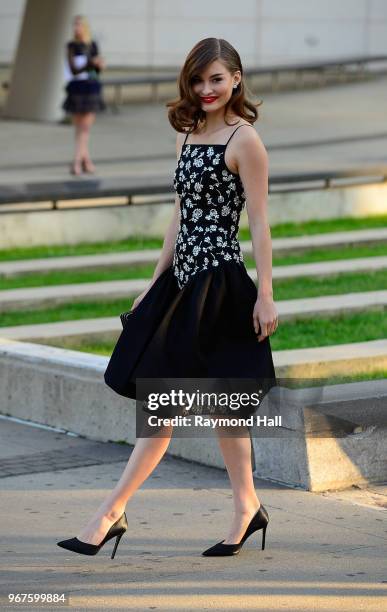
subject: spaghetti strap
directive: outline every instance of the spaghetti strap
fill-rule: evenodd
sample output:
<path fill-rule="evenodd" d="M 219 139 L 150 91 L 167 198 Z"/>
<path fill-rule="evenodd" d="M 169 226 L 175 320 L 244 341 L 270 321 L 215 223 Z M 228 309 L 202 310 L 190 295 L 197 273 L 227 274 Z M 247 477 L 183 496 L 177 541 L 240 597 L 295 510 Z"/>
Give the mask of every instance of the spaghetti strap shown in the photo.
<path fill-rule="evenodd" d="M 189 135 L 190 131 L 188 130 L 186 134 L 185 139 L 183 143 L 183 147 L 185 143 L 186 144 L 187 139 Z"/>
<path fill-rule="evenodd" d="M 225 145 L 226 148 L 228 144 L 232 137 L 239 128 L 244 126 L 245 125 L 249 125 L 250 127 L 254 127 L 253 125 L 248 123 L 244 123 L 244 124 L 239 125 L 232 133 L 228 139 Z"/>

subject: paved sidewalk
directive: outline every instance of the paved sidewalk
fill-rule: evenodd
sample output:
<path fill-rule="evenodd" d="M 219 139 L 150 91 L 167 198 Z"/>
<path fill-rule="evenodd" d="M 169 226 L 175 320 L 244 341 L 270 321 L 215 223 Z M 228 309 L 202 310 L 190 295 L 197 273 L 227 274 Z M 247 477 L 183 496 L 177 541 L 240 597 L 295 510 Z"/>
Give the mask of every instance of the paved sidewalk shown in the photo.
<path fill-rule="evenodd" d="M 340 167 L 375 165 L 385 162 L 386 140 L 385 103 L 387 92 L 387 75 L 368 81 L 332 85 L 327 87 L 274 93 L 255 91 L 255 97 L 264 101 L 259 110 L 259 118 L 255 125 L 270 155 L 270 172 L 277 173 L 319 171 Z M 140 103 L 121 108 L 119 114 L 104 113 L 96 122 L 91 134 L 91 152 L 97 167 L 97 177 L 148 175 L 151 168 L 152 173 L 172 174 L 176 165 L 175 148 L 176 134 L 167 119 L 166 99 L 153 104 Z M 69 177 L 69 167 L 73 149 L 73 126 L 34 122 L 1 120 L 2 146 L 0 153 L 0 184 L 25 182 L 65 180 L 82 181 L 82 177 Z"/>
<path fill-rule="evenodd" d="M 95 558 L 70 554 L 56 546 L 57 540 L 73 536 L 118 479 L 133 447 L 110 443 L 105 444 L 0 419 L 0 455 L 5 473 L 1 479 L 0 526 L 2 571 L 0 593 L 65 593 L 70 599 L 70 608 L 78 610 L 195 610 L 328 611 L 382 610 L 387 590 L 387 579 L 382 565 L 386 557 L 386 522 L 387 492 L 385 487 L 371 487 L 367 492 L 357 488 L 345 492 L 317 494 L 289 488 L 256 479 L 256 489 L 270 516 L 265 552 L 260 550 L 261 534 L 249 537 L 239 556 L 228 558 L 205 558 L 200 552 L 224 536 L 233 511 L 227 472 L 166 456 L 127 505 L 129 529 L 122 540 L 114 560 L 109 559 L 112 546 L 107 545 Z"/>

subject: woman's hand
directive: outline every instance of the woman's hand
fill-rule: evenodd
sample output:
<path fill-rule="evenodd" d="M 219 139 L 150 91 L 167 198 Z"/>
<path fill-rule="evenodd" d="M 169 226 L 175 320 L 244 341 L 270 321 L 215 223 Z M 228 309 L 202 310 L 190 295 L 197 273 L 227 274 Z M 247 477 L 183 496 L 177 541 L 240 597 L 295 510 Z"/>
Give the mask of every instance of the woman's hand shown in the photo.
<path fill-rule="evenodd" d="M 253 311 L 253 322 L 255 333 L 258 334 L 258 341 L 262 341 L 266 337 L 270 335 L 276 331 L 278 324 L 278 314 L 273 300 L 271 296 L 258 296 Z M 259 334 L 259 326 L 261 329 L 261 334 Z"/>
<path fill-rule="evenodd" d="M 131 310 L 132 311 L 136 308 L 145 296 L 148 290 L 149 289 L 146 289 L 138 296 L 137 297 L 133 302 Z"/>
<path fill-rule="evenodd" d="M 132 311 L 138 306 L 149 290 L 153 284 L 154 281 L 152 281 L 148 287 L 139 295 L 136 298 L 133 302 L 131 310 Z"/>
<path fill-rule="evenodd" d="M 95 57 L 91 59 L 91 63 L 97 68 L 102 71 L 105 67 L 105 63 L 101 56 L 95 56 Z"/>

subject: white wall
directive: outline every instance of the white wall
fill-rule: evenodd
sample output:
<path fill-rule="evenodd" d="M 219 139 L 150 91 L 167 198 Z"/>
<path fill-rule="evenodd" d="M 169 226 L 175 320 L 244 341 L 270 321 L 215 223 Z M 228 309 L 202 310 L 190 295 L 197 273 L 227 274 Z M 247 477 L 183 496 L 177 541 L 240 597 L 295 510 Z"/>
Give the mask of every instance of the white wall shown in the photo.
<path fill-rule="evenodd" d="M 104 55 L 109 65 L 138 66 L 179 66 L 189 50 L 199 39 L 209 36 L 224 37 L 238 49 L 246 66 L 358 54 L 387 54 L 387 0 L 239 0 L 121 0 L 82 0 L 83 11 L 90 19 L 94 36 L 100 43 Z M 19 26 L 24 0 L 0 0 L 0 62 L 11 62 L 16 45 Z"/>
<path fill-rule="evenodd" d="M 22 15 L 24 10 L 25 0 L 0 0 L 0 63 L 7 63 L 11 62 L 15 52 L 18 40 L 19 31 L 21 26 Z"/>

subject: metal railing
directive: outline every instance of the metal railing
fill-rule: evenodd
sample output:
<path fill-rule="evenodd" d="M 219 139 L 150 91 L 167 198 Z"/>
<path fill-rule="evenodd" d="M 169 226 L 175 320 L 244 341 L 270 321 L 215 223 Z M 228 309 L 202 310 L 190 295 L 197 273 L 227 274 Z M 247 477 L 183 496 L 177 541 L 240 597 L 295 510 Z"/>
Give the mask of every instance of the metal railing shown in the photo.
<path fill-rule="evenodd" d="M 295 86 L 301 88 L 304 84 L 304 76 L 308 73 L 316 73 L 318 78 L 317 82 L 318 86 L 325 86 L 328 71 L 334 69 L 339 73 L 340 80 L 346 79 L 349 74 L 355 74 L 359 78 L 364 78 L 368 66 L 373 63 L 386 63 L 385 73 L 387 70 L 387 55 L 378 55 L 374 56 L 360 56 L 337 58 L 330 60 L 311 61 L 294 64 L 280 64 L 258 67 L 245 68 L 245 74 L 247 82 L 256 77 L 269 76 L 271 84 L 270 89 L 277 92 L 280 88 L 280 76 L 286 73 L 293 73 L 295 78 Z M 129 86 L 150 85 L 150 100 L 154 101 L 158 100 L 159 85 L 177 83 L 178 71 L 171 70 L 165 73 L 134 75 L 123 77 L 104 78 L 102 82 L 105 87 L 110 87 L 114 88 L 113 105 L 116 109 L 121 105 L 123 100 L 122 91 L 123 87 Z"/>

